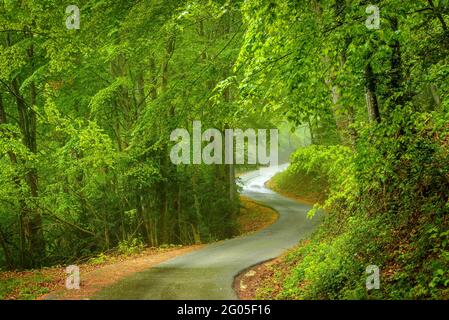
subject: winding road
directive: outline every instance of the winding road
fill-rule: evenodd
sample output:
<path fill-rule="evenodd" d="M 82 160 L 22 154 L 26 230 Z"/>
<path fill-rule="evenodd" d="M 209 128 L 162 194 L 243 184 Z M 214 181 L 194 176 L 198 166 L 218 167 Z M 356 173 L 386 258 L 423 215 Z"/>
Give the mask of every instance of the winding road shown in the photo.
<path fill-rule="evenodd" d="M 241 178 L 242 194 L 275 209 L 279 214 L 279 219 L 272 225 L 256 233 L 218 242 L 207 246 L 201 249 L 173 259 L 124 279 L 98 293 L 93 299 L 137 299 L 160 300 L 207 300 L 238 299 L 232 287 L 235 276 L 247 268 L 278 256 L 287 249 L 296 245 L 300 239 L 309 236 L 319 222 L 319 214 L 311 220 L 306 217 L 310 206 L 291 200 L 264 187 L 265 182 L 278 172 L 286 168 L 286 164 L 281 166 L 265 168 L 245 174 Z"/>

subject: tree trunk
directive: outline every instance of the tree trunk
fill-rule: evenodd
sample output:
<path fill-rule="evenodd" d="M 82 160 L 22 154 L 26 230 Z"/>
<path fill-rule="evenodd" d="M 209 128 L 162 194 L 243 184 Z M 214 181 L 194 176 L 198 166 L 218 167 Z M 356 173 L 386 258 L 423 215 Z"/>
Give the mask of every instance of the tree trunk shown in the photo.
<path fill-rule="evenodd" d="M 45 253 L 45 245 L 43 233 L 41 216 L 36 205 L 32 206 L 26 204 L 21 210 L 20 218 L 23 235 L 23 245 L 26 245 L 25 264 L 26 267 L 33 267 L 38 266 Z M 18 80 L 14 79 L 12 85 L 15 97 L 19 116 L 19 124 L 22 134 L 24 143 L 31 153 L 37 153 L 36 132 L 36 116 L 35 111 L 31 109 L 36 103 L 36 89 L 33 82 L 30 86 L 30 105 L 27 105 L 23 96 L 21 96 L 19 89 Z M 29 196 L 32 202 L 38 201 L 38 175 L 35 168 L 31 168 L 26 174 L 26 180 L 29 190 Z M 29 56 L 31 60 L 33 56 L 32 46 L 29 51 Z"/>
<path fill-rule="evenodd" d="M 0 228 L 0 243 L 4 252 L 6 263 L 7 264 L 8 268 L 12 268 L 13 264 L 10 252 L 7 244 L 6 237 L 1 229 L 1 225 Z M 2 93 L 0 91 L 0 124 L 6 124 L 7 120 L 6 117 L 6 113 L 4 109 Z M 10 158 L 12 163 L 15 164 L 16 162 L 14 154 L 12 152 L 8 152 Z M 18 180 L 16 177 L 16 185 Z"/>
<path fill-rule="evenodd" d="M 160 198 L 161 240 L 163 244 L 167 244 L 170 240 L 169 227 L 168 229 L 169 217 L 169 203 L 168 205 L 169 197 L 169 181 L 162 181 L 159 191 L 160 193 Z M 165 56 L 161 68 L 161 90 L 164 94 L 168 90 L 169 68 L 169 63 L 175 49 L 175 35 L 171 33 L 168 37 L 165 50 Z M 169 178 L 170 172 L 170 165 L 169 152 L 167 146 L 164 146 L 161 151 L 162 159 L 161 165 L 163 174 L 166 178 Z M 168 114 L 163 113 L 162 116 L 172 118 L 175 114 L 175 110 L 173 105 L 169 106 Z M 165 134 L 165 130 L 161 130 L 161 135 Z"/>
<path fill-rule="evenodd" d="M 375 122 L 380 123 L 381 121 L 376 90 L 377 85 L 376 84 L 376 79 L 374 74 L 370 63 L 368 63 L 365 68 L 364 72 L 365 76 L 365 92 L 366 100 L 368 115 L 370 122 Z"/>
<path fill-rule="evenodd" d="M 404 104 L 404 99 L 403 94 L 401 91 L 403 80 L 403 72 L 401 46 L 399 40 L 395 39 L 390 47 L 391 47 L 392 51 L 391 61 L 390 80 L 389 86 L 390 88 L 390 96 L 393 97 L 393 101 L 395 104 L 395 106 L 402 105 Z M 391 27 L 394 32 L 398 31 L 398 18 L 394 16 L 391 20 Z"/>
<path fill-rule="evenodd" d="M 0 226 L 0 242 L 2 249 L 3 249 L 7 267 L 10 269 L 14 268 L 13 267 L 13 262 L 11 256 L 11 254 L 9 250 L 7 242 L 6 237 L 3 232 Z"/>

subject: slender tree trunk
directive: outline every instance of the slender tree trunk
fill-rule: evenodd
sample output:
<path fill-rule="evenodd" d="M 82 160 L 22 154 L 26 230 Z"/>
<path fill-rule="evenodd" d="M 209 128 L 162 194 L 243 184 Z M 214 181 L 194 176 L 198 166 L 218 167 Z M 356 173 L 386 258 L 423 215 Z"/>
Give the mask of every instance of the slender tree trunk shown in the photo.
<path fill-rule="evenodd" d="M 26 246 L 25 263 L 26 267 L 30 267 L 37 266 L 45 254 L 45 244 L 43 234 L 41 216 L 37 207 L 32 205 L 26 205 L 21 208 L 20 218 L 22 241 L 22 246 Z M 24 98 L 19 91 L 18 79 L 14 79 L 12 83 L 13 92 L 15 97 L 19 116 L 19 124 L 22 134 L 24 143 L 31 153 L 37 153 L 36 132 L 36 116 L 35 111 L 31 109 L 36 103 L 36 89 L 33 82 L 30 86 L 30 105 L 27 105 Z M 38 201 L 38 176 L 35 168 L 31 168 L 26 174 L 26 180 L 29 190 L 29 196 L 32 202 Z M 27 53 L 31 61 L 33 60 L 33 48 L 31 47 Z"/>
<path fill-rule="evenodd" d="M 230 221 L 235 221 L 238 209 L 236 195 L 235 169 L 234 163 L 232 160 L 232 164 L 224 165 L 225 175 L 225 183 L 228 187 L 228 195 L 231 207 L 230 218 L 229 216 Z M 223 18 L 223 34 L 229 34 L 231 30 L 231 16 L 226 14 Z M 226 87 L 223 93 L 223 98 L 226 103 L 231 103 L 232 99 L 232 93 L 230 88 Z M 225 79 L 229 76 L 229 70 L 233 70 L 230 65 L 229 68 L 225 68 L 223 75 Z M 225 124 L 225 129 L 228 129 L 228 124 Z M 225 140 L 223 136 L 222 141 Z M 231 229 L 230 232 L 234 232 Z"/>
<path fill-rule="evenodd" d="M 161 222 L 160 226 L 161 230 L 161 239 L 162 243 L 167 243 L 170 241 L 170 237 L 168 225 L 169 221 L 169 190 L 168 181 L 163 181 L 159 190 L 160 194 L 160 216 Z M 165 93 L 168 89 L 169 71 L 169 63 L 175 49 L 175 34 L 170 34 L 167 40 L 165 51 L 165 56 L 161 68 L 161 92 Z M 165 145 L 162 151 L 161 149 L 162 161 L 162 171 L 164 176 L 168 179 L 170 172 L 170 168 L 169 151 Z M 163 113 L 163 116 L 173 117 L 175 114 L 174 106 L 169 106 L 168 114 Z M 161 134 L 165 134 L 165 130 L 162 130 Z"/>
<path fill-rule="evenodd" d="M 346 51 L 352 41 L 352 37 L 347 36 L 339 53 L 334 69 L 326 82 L 331 94 L 332 102 L 332 108 L 331 108 L 337 131 L 338 136 L 341 142 L 346 145 L 355 145 L 355 131 L 349 127 L 353 124 L 354 118 L 354 109 L 351 107 L 343 105 L 341 97 L 341 88 L 337 81 L 337 73 L 343 70 L 346 63 L 347 57 Z M 345 13 L 346 5 L 344 0 L 336 0 L 334 6 L 334 16 L 335 24 L 338 25 L 344 24 L 345 20 Z M 332 58 L 326 57 L 326 63 L 333 64 Z M 317 10 L 317 15 L 321 20 L 321 10 Z M 320 7 L 317 2 L 315 6 Z"/>
<path fill-rule="evenodd" d="M 13 264 L 11 256 L 6 239 L 6 237 L 3 232 L 0 225 L 0 243 L 4 252 L 6 263 L 8 267 L 8 268 L 12 268 Z M 6 124 L 7 120 L 6 117 L 6 113 L 4 109 L 2 92 L 0 92 L 0 124 Z M 12 152 L 8 152 L 10 158 L 12 163 L 15 164 L 16 162 L 14 154 Z M 16 185 L 17 183 L 17 177 L 16 180 Z"/>
<path fill-rule="evenodd" d="M 141 71 L 137 73 L 136 86 L 137 95 L 136 102 L 136 107 L 134 121 L 136 121 L 141 113 L 141 110 L 144 110 L 146 105 L 145 83 L 144 75 L 145 74 Z"/>
<path fill-rule="evenodd" d="M 435 104 L 435 106 L 439 106 L 441 103 L 441 99 L 439 95 L 438 96 L 437 87 L 433 84 L 429 86 L 429 89 L 432 96 L 432 98 Z"/>
<path fill-rule="evenodd" d="M 157 81 L 158 83 L 157 73 L 156 62 L 154 57 L 153 54 L 150 58 L 149 65 L 150 70 L 152 79 L 151 80 L 150 95 L 153 101 L 157 99 Z"/>
<path fill-rule="evenodd" d="M 310 118 L 310 115 L 307 115 L 307 122 L 310 134 L 310 139 L 311 139 L 310 143 L 313 144 L 316 142 L 315 139 L 314 130 L 313 132 L 312 122 Z"/>
<path fill-rule="evenodd" d="M 33 263 L 40 263 L 40 261 L 45 255 L 45 246 L 41 215 L 36 204 L 32 209 L 32 216 L 30 217 L 31 231 L 30 251 L 33 257 Z M 32 110 L 28 109 L 29 117 L 29 149 L 33 154 L 37 154 L 37 139 L 36 122 L 37 124 L 36 113 Z M 38 198 L 38 174 L 36 168 L 31 168 L 28 174 L 28 179 L 30 188 L 31 196 L 37 204 Z M 37 92 L 35 83 L 33 80 L 30 85 L 30 107 L 33 108 L 37 105 Z M 28 56 L 32 66 L 32 70 L 35 70 L 34 46 L 32 44 L 28 50 Z"/>
<path fill-rule="evenodd" d="M 370 63 L 368 63 L 365 68 L 364 75 L 365 73 L 365 90 L 366 100 L 368 115 L 370 122 L 375 122 L 380 123 L 381 121 L 376 90 L 376 79 L 374 74 Z"/>
<path fill-rule="evenodd" d="M 3 250 L 6 262 L 7 267 L 10 269 L 14 268 L 13 267 L 13 262 L 11 254 L 9 250 L 7 242 L 6 237 L 3 232 L 0 226 L 0 243 Z"/>
<path fill-rule="evenodd" d="M 19 199 L 20 210 L 19 219 L 19 231 L 20 239 L 19 246 L 20 250 L 19 254 L 20 258 L 20 265 L 25 267 L 26 263 L 25 242 L 26 241 L 25 237 L 25 233 L 23 225 L 23 217 L 28 210 L 25 203 L 23 196 L 20 196 Z M 3 98 L 0 93 L 0 124 L 6 124 L 7 122 L 6 114 L 3 103 Z M 17 157 L 12 151 L 8 152 L 10 160 L 13 165 L 17 165 Z M 14 182 L 18 190 L 22 189 L 21 188 L 21 181 L 19 177 L 15 175 Z"/>
<path fill-rule="evenodd" d="M 192 183 L 192 190 L 194 202 L 194 210 L 195 208 L 197 230 L 200 229 L 202 223 L 202 219 L 200 202 L 198 196 L 197 182 L 198 172 L 198 165 L 194 165 L 193 168 L 193 173 L 191 181 Z M 197 234 L 194 228 L 193 232 L 193 236 L 196 244 L 201 243 L 201 239 L 199 238 L 199 234 Z"/>
<path fill-rule="evenodd" d="M 390 81 L 389 85 L 390 89 L 390 97 L 391 95 L 396 106 L 404 104 L 404 98 L 403 94 L 401 90 L 403 82 L 403 72 L 402 59 L 401 46 L 399 40 L 395 39 L 390 47 L 391 47 L 392 51 L 391 60 Z M 398 24 L 398 18 L 394 16 L 391 20 L 391 25 L 392 31 L 396 32 L 399 28 Z"/>

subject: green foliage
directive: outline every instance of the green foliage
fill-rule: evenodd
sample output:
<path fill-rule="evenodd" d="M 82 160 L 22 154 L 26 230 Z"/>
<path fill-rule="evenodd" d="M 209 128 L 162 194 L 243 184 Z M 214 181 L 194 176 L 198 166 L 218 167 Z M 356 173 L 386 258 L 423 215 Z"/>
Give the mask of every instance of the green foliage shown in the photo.
<path fill-rule="evenodd" d="M 117 248 L 118 252 L 125 255 L 131 255 L 142 252 L 144 248 L 144 244 L 142 240 L 138 238 L 132 238 L 134 239 L 120 241 Z"/>
<path fill-rule="evenodd" d="M 354 190 L 356 190 L 356 183 L 354 178 L 353 153 L 349 148 L 342 146 L 327 146 L 313 145 L 311 147 L 300 149 L 292 155 L 292 162 L 287 174 L 292 175 L 300 175 L 303 173 L 308 176 L 312 176 L 316 179 L 327 181 L 327 189 L 319 191 L 324 195 L 329 195 L 323 204 L 317 204 L 309 214 L 311 217 L 318 208 L 329 209 L 334 207 L 341 202 L 351 203 L 354 198 Z"/>
<path fill-rule="evenodd" d="M 320 173 L 318 173 L 311 171 L 308 172 L 297 170 L 293 172 L 289 169 L 293 168 L 290 166 L 288 169 L 275 175 L 270 181 L 268 185 L 270 188 L 277 192 L 296 197 L 309 203 L 323 203 L 326 198 L 326 191 L 328 188 L 328 182 L 326 177 Z"/>
<path fill-rule="evenodd" d="M 90 258 L 88 261 L 89 264 L 94 265 L 99 265 L 103 264 L 108 261 L 108 257 L 107 255 L 103 253 L 100 253 L 94 257 Z"/>
<path fill-rule="evenodd" d="M 64 23 L 66 3 L 59 1 L 29 2 L 0 1 L 0 190 L 0 266 L 11 269 L 70 262 L 115 248 L 127 254 L 140 250 L 143 245 L 156 246 L 166 243 L 189 244 L 227 238 L 236 232 L 237 194 L 229 166 L 214 168 L 205 166 L 185 167 L 171 165 L 169 155 L 171 146 L 170 133 L 176 128 L 188 128 L 193 120 L 201 120 L 205 126 L 223 129 L 240 122 L 236 76 L 230 70 L 238 54 L 241 19 L 237 6 L 227 1 L 124 1 L 109 2 L 84 0 L 76 4 L 81 9 L 81 30 L 67 30 Z"/>

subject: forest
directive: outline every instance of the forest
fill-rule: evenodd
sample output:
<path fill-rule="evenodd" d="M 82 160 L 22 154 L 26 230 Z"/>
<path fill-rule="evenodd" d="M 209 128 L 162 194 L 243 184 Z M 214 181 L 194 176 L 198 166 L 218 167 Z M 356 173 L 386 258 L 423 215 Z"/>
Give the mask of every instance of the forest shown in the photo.
<path fill-rule="evenodd" d="M 194 121 L 201 121 L 203 128 L 230 129 L 282 129 L 280 140 L 296 139 L 298 130 L 306 127 L 308 144 L 293 151 L 284 179 L 292 186 L 317 185 L 322 195 L 308 215 L 324 209 L 325 220 L 310 240 L 302 244 L 288 256 L 289 266 L 282 279 L 271 279 L 259 294 L 261 298 L 296 299 L 449 299 L 449 2 L 445 0 L 121 0 L 76 0 L 68 10 L 66 0 L 0 0 L 0 270 L 26 270 L 69 263 L 123 246 L 150 246 L 208 243 L 234 237 L 240 204 L 238 174 L 256 168 L 255 164 L 227 163 L 211 165 L 192 162 L 174 164 L 170 159 L 173 131 L 180 127 L 192 133 Z M 381 265 L 382 290 L 366 293 L 364 278 L 366 265 Z M 286 149 L 281 148 L 280 162 L 289 158 Z M 278 289 L 275 296 L 270 288 L 275 281 Z"/>

